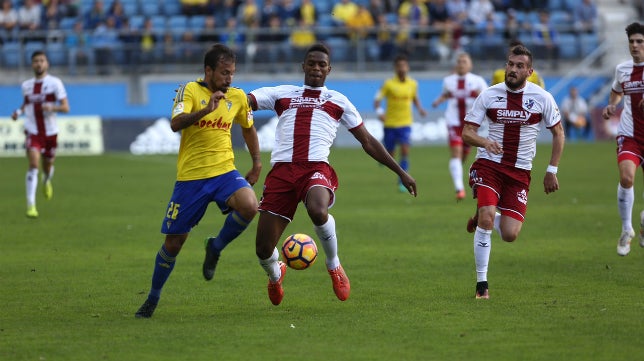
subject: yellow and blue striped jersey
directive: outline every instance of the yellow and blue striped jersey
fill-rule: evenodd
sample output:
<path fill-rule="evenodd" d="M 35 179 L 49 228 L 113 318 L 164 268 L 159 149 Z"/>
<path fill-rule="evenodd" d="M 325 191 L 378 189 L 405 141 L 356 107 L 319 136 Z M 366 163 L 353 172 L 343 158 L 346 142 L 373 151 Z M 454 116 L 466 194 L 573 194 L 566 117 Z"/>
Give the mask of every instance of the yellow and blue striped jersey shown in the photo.
<path fill-rule="evenodd" d="M 418 86 L 417 81 L 409 77 L 402 81 L 396 76 L 386 80 L 376 95 L 377 100 L 386 99 L 386 105 L 384 126 L 393 128 L 406 126 L 410 126 L 413 122 L 413 111 L 412 107 L 414 98 L 416 97 Z"/>
<path fill-rule="evenodd" d="M 221 100 L 215 110 L 190 126 L 182 130 L 177 165 L 177 180 L 184 181 L 209 178 L 226 173 L 235 169 L 231 135 L 231 128 L 234 122 L 245 128 L 253 127 L 253 114 L 247 100 L 247 96 L 242 89 L 231 87 L 226 91 L 226 98 Z M 172 117 L 185 113 L 191 113 L 201 110 L 209 103 L 212 93 L 203 80 L 199 79 L 196 81 L 190 82 L 179 89 L 172 110 Z"/>

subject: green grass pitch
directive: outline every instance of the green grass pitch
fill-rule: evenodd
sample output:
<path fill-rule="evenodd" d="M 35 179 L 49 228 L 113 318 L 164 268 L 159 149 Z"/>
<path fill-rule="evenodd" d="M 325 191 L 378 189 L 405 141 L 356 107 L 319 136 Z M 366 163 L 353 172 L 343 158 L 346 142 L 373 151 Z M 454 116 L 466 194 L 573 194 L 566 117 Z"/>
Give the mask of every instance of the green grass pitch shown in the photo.
<path fill-rule="evenodd" d="M 393 173 L 373 161 L 359 149 L 333 149 L 331 159 L 340 179 L 336 205 L 330 210 L 337 222 L 340 256 L 352 284 L 352 295 L 345 303 L 335 299 L 323 259 L 305 271 L 288 270 L 284 283 L 285 295 L 282 305 L 274 307 L 267 298 L 266 277 L 254 253 L 255 220 L 246 232 L 223 252 L 214 280 L 206 283 L 201 276 L 204 238 L 218 230 L 224 220 L 213 205 L 186 243 L 152 320 L 134 319 L 134 313 L 147 296 L 154 258 L 162 242 L 160 226 L 174 180 L 176 157 L 109 154 L 98 157 L 61 157 L 57 158 L 53 200 L 47 202 L 38 188 L 38 220 L 25 218 L 24 180 L 27 163 L 25 158 L 1 159 L 0 181 L 3 204 L 0 216 L 0 360 L 297 360 L 614 360 L 644 360 L 644 252 L 635 238 L 630 256 L 618 257 L 615 247 L 621 229 L 616 207 L 617 172 L 614 142 L 567 144 L 559 169 L 560 191 L 550 195 L 543 194 L 542 181 L 550 151 L 549 144 L 540 145 L 535 163 L 527 220 L 517 241 L 509 245 L 493 234 L 489 276 L 491 300 L 474 300 L 475 277 L 471 235 L 465 232 L 466 221 L 476 207 L 471 197 L 456 204 L 448 172 L 447 146 L 413 147 L 410 170 L 418 183 L 418 198 L 399 193 Z M 301 206 L 287 233 L 313 233 L 309 219 Z M 643 206 L 641 173 L 636 180 L 635 228 Z M 248 169 L 249 155 L 239 150 L 236 161 L 242 174 Z M 269 168 L 268 154 L 264 154 L 262 181 Z M 254 187 L 261 193 L 262 182 Z"/>

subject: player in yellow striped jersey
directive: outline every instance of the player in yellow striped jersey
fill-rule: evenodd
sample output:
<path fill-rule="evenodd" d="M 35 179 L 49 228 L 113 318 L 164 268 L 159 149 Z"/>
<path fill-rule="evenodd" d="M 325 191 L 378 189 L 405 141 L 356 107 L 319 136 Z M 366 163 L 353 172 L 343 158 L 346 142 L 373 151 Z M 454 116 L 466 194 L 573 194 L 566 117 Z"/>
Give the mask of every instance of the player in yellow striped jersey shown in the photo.
<path fill-rule="evenodd" d="M 408 158 L 410 149 L 411 131 L 411 127 L 413 122 L 413 113 L 412 104 L 416 107 L 420 115 L 424 117 L 426 113 L 418 97 L 418 84 L 416 80 L 408 76 L 409 68 L 409 64 L 407 58 L 403 55 L 398 55 L 394 60 L 394 65 L 395 75 L 385 81 L 375 96 L 374 107 L 379 118 L 384 123 L 384 137 L 383 142 L 385 147 L 391 156 L 395 158 L 396 145 L 400 147 L 400 153 L 399 164 L 403 170 L 408 171 L 409 166 L 409 162 Z M 399 180 L 399 188 L 401 192 L 409 192 Z M 384 99 L 386 103 L 386 110 L 381 107 L 381 103 Z"/>
<path fill-rule="evenodd" d="M 205 280 L 212 280 L 221 251 L 245 230 L 257 213 L 258 202 L 252 186 L 259 178 L 262 166 L 257 135 L 253 120 L 253 114 L 243 89 L 230 87 L 235 73 L 235 53 L 229 48 L 221 44 L 215 44 L 204 56 L 204 77 L 179 88 L 173 107 L 171 125 L 172 131 L 182 131 L 177 164 L 177 179 L 161 229 L 166 239 L 157 255 L 152 280 L 152 285 L 147 299 L 135 314 L 137 318 L 150 318 L 157 306 L 163 286 L 171 273 L 178 255 L 192 228 L 197 225 L 205 213 L 210 202 L 214 202 L 227 217 L 217 236 L 206 239 L 206 254 L 202 269 Z M 252 159 L 252 168 L 244 177 L 235 168 L 230 128 L 236 123 L 240 125 L 244 139 Z"/>

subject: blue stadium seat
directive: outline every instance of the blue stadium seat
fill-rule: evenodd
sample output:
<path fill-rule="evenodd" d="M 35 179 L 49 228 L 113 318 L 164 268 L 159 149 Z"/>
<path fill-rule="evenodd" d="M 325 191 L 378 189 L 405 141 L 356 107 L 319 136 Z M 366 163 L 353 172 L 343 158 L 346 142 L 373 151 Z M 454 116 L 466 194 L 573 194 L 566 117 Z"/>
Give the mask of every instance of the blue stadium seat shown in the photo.
<path fill-rule="evenodd" d="M 61 29 L 62 30 L 69 30 L 73 29 L 74 25 L 78 20 L 77 18 L 71 17 L 65 17 L 61 19 L 59 26 Z"/>
<path fill-rule="evenodd" d="M 579 35 L 579 42 L 580 46 L 581 56 L 585 57 L 597 48 L 598 48 L 600 43 L 599 38 L 597 34 L 584 33 Z"/>
<path fill-rule="evenodd" d="M 48 60 L 50 64 L 54 66 L 59 66 L 67 64 L 67 50 L 62 42 L 54 42 L 46 44 L 46 51 Z"/>
<path fill-rule="evenodd" d="M 38 50 L 45 51 L 46 49 L 45 43 L 40 41 L 30 41 L 25 43 L 24 48 L 24 52 L 23 52 L 25 59 L 25 64 L 31 64 L 31 57 L 33 52 Z"/>
<path fill-rule="evenodd" d="M 131 1 L 122 1 L 123 9 L 126 16 L 131 17 L 136 15 L 139 14 L 139 7 L 137 2 Z"/>
<path fill-rule="evenodd" d="M 325 44 L 330 48 L 332 60 L 337 62 L 342 61 L 347 61 L 349 58 L 351 45 L 348 39 L 337 37 L 331 37 L 325 40 Z"/>
<path fill-rule="evenodd" d="M 166 26 L 166 17 L 162 15 L 156 15 L 150 17 L 151 20 L 153 25 L 153 29 L 158 30 L 165 30 Z"/>
<path fill-rule="evenodd" d="M 192 15 L 188 20 L 188 28 L 194 31 L 197 31 L 203 29 L 205 25 L 205 22 L 206 16 L 202 15 Z"/>
<path fill-rule="evenodd" d="M 181 5 L 179 1 L 177 0 L 164 0 L 163 3 L 163 11 L 167 16 L 174 15 L 180 15 L 181 13 Z"/>
<path fill-rule="evenodd" d="M 2 62 L 3 66 L 8 67 L 14 68 L 19 66 L 21 62 L 21 58 L 22 52 L 20 43 L 16 42 L 9 42 L 2 45 Z"/>
<path fill-rule="evenodd" d="M 560 57 L 563 59 L 575 59 L 579 57 L 579 49 L 576 36 L 573 34 L 567 33 L 563 33 L 558 35 L 559 49 Z"/>
<path fill-rule="evenodd" d="M 133 29 L 139 29 L 143 28 L 144 20 L 145 22 L 145 17 L 141 15 L 134 15 L 136 16 L 131 16 L 129 19 L 130 27 Z"/>
<path fill-rule="evenodd" d="M 161 15 L 161 12 L 160 7 L 158 2 L 154 1 L 143 1 L 140 5 L 140 13 L 145 16 L 154 16 Z"/>
<path fill-rule="evenodd" d="M 183 15 L 172 15 L 167 17 L 167 27 L 173 31 L 174 32 L 180 32 L 184 31 L 189 28 L 188 27 L 188 17 Z"/>

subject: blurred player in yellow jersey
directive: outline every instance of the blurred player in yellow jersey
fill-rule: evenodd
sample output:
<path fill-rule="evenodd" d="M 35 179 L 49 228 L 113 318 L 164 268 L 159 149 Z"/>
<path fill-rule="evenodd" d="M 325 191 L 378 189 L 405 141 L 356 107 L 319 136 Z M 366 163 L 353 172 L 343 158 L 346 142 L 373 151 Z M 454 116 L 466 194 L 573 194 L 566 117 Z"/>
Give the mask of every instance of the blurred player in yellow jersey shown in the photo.
<path fill-rule="evenodd" d="M 491 81 L 491 85 L 499 84 L 505 81 L 505 76 L 506 66 L 498 69 L 494 71 Z M 532 74 L 528 77 L 527 81 L 538 85 L 545 90 L 545 84 L 544 80 L 541 76 L 534 68 Z M 524 45 L 518 41 L 512 41 L 509 45 L 510 49 L 518 45 Z"/>
<path fill-rule="evenodd" d="M 212 280 L 221 251 L 246 229 L 257 213 L 258 202 L 252 186 L 259 178 L 262 166 L 257 135 L 247 97 L 242 89 L 230 87 L 235 73 L 235 53 L 225 45 L 217 44 L 206 52 L 204 59 L 204 77 L 179 88 L 173 107 L 171 125 L 172 131 L 182 131 L 177 166 L 177 179 L 160 231 L 167 236 L 156 257 L 151 288 L 147 299 L 135 314 L 136 318 L 150 318 L 157 306 L 163 286 L 171 273 L 178 255 L 192 228 L 197 225 L 205 213 L 209 203 L 215 202 L 223 214 L 228 214 L 218 236 L 206 239 L 205 259 L 202 270 L 205 280 Z M 240 125 L 244 139 L 252 159 L 252 168 L 244 177 L 235 168 L 230 128 L 236 123 Z"/>
<path fill-rule="evenodd" d="M 424 117 L 426 113 L 418 97 L 418 85 L 417 81 L 408 76 L 409 68 L 408 59 L 403 55 L 398 55 L 394 60 L 394 65 L 395 75 L 385 81 L 375 96 L 374 107 L 379 118 L 384 123 L 384 146 L 391 156 L 395 158 L 396 147 L 399 146 L 400 150 L 399 164 L 404 171 L 408 171 L 409 167 L 409 162 L 408 158 L 410 149 L 411 132 L 411 128 L 413 121 L 413 112 L 412 103 L 416 108 L 420 115 Z M 398 186 L 401 192 L 409 192 L 399 180 Z M 384 99 L 386 103 L 386 110 L 382 108 L 381 103 Z"/>

